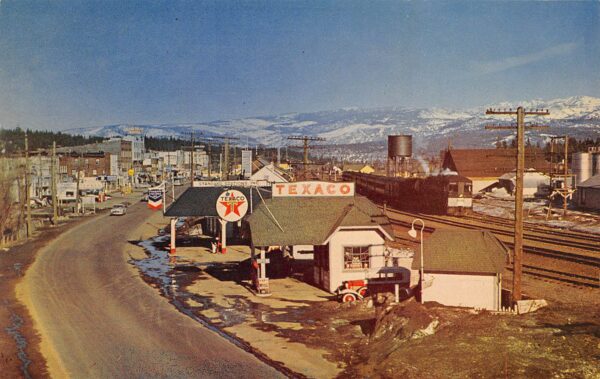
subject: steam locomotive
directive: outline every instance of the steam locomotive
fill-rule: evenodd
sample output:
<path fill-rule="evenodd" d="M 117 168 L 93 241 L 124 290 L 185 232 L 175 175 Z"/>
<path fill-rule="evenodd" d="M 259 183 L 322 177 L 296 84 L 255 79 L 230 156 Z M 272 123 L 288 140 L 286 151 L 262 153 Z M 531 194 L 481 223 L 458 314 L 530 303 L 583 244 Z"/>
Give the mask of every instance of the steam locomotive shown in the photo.
<path fill-rule="evenodd" d="M 389 206 L 400 210 L 439 215 L 464 215 L 472 209 L 472 180 L 458 175 L 447 175 L 431 176 L 424 178 L 411 178 L 391 177 L 346 171 L 343 174 L 343 180 L 354 182 L 357 192 L 378 202 L 386 201 Z"/>

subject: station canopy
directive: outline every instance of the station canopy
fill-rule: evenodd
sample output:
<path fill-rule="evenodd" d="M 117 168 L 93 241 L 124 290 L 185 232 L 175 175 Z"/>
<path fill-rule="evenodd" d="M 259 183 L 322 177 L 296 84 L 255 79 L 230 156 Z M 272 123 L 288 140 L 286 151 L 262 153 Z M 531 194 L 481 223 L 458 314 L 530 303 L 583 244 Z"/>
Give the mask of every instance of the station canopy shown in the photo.
<path fill-rule="evenodd" d="M 247 220 L 250 226 L 253 244 L 257 246 L 325 245 L 328 239 L 338 228 L 347 229 L 378 229 L 388 240 L 393 240 L 393 233 L 389 220 L 378 207 L 365 197 L 359 196 L 350 196 L 348 197 L 276 197 L 266 200 L 255 207 L 253 214 L 249 216 Z"/>
<path fill-rule="evenodd" d="M 210 217 L 208 216 L 218 217 L 216 209 L 216 203 L 219 195 L 225 191 L 234 189 L 243 193 L 254 208 L 261 202 L 261 196 L 265 199 L 271 198 L 271 193 L 270 188 L 268 189 L 257 187 L 234 187 L 217 186 L 213 187 L 190 187 L 177 198 L 175 202 L 168 207 L 165 213 L 166 217 Z M 247 213 L 250 213 L 250 205 Z"/>

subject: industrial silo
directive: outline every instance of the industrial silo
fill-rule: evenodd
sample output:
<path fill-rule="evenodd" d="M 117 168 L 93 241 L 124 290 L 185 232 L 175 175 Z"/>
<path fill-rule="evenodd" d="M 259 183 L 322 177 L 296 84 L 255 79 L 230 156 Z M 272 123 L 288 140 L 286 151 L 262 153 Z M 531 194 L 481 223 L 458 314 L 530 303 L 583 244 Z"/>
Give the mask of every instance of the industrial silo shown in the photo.
<path fill-rule="evenodd" d="M 572 171 L 575 176 L 575 181 L 576 185 L 577 185 L 591 177 L 593 173 L 592 170 L 592 154 L 588 153 L 579 152 L 573 154 L 572 159 Z"/>
<path fill-rule="evenodd" d="M 388 176 L 396 176 L 398 173 L 407 174 L 408 161 L 412 156 L 412 135 L 388 135 L 388 161 L 387 170 Z"/>

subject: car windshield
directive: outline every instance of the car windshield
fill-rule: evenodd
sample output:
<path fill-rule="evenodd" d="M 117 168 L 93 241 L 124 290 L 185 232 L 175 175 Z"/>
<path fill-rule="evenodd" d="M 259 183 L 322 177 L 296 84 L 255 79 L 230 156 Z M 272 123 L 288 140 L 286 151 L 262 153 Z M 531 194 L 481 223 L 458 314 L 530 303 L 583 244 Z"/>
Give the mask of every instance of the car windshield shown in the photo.
<path fill-rule="evenodd" d="M 114 208 L 124 208 L 126 207 L 122 204 L 117 204 L 112 207 Z"/>

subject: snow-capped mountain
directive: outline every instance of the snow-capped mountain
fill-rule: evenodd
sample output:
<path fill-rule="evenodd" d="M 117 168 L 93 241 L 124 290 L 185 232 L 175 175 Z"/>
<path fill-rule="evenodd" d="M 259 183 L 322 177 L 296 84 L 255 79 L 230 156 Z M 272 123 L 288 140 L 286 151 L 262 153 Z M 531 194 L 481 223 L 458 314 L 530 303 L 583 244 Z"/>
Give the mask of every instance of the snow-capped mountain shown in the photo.
<path fill-rule="evenodd" d="M 421 109 L 397 107 L 371 109 L 349 108 L 309 113 L 298 113 L 196 123 L 136 125 L 146 136 L 190 138 L 191 131 L 204 138 L 215 136 L 235 136 L 240 138 L 238 145 L 251 145 L 284 146 L 292 143 L 286 138 L 295 135 L 305 135 L 326 138 L 319 144 L 342 145 L 350 152 L 355 151 L 365 158 L 365 154 L 384 157 L 386 136 L 393 134 L 412 134 L 414 150 L 434 152 L 450 143 L 456 147 L 491 147 L 499 138 L 510 140 L 514 134 L 509 131 L 487 130 L 483 127 L 487 124 L 509 124 L 514 121 L 514 117 L 484 115 L 487 108 L 514 109 L 519 105 L 527 109 L 549 109 L 550 117 L 527 117 L 525 121 L 550 126 L 548 130 L 527 132 L 532 143 L 543 140 L 552 135 L 567 135 L 578 138 L 600 138 L 600 98 L 582 96 L 551 100 L 532 100 L 515 103 L 504 102 L 470 109 L 457 110 L 434 108 Z M 73 129 L 66 131 L 72 134 L 109 137 L 126 135 L 133 125 L 118 124 L 99 127 Z M 373 149 L 369 153 L 358 153 L 365 145 L 382 147 Z"/>

